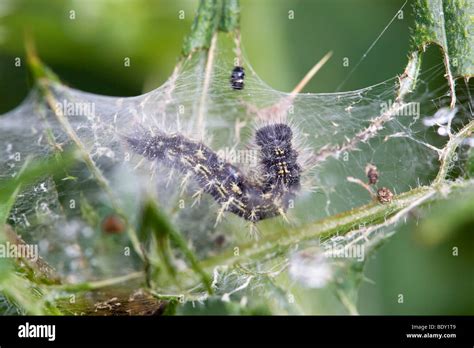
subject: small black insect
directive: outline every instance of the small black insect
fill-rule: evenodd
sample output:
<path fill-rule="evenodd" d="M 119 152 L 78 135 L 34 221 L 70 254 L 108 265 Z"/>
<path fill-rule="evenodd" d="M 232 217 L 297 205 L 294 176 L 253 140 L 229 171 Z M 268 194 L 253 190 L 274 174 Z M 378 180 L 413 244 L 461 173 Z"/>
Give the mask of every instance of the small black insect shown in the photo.
<path fill-rule="evenodd" d="M 231 77 L 230 79 L 231 87 L 235 90 L 242 90 L 244 87 L 244 81 L 245 75 L 244 68 L 240 66 L 236 66 L 232 71 Z"/>
<path fill-rule="evenodd" d="M 256 133 L 255 139 L 260 151 L 260 163 L 261 179 L 257 181 L 247 178 L 239 168 L 229 163 L 225 162 L 210 148 L 201 143 L 193 141 L 179 134 L 168 135 L 163 133 L 156 135 L 147 134 L 136 137 L 128 137 L 127 142 L 133 150 L 150 160 L 156 160 L 168 167 L 176 169 L 184 173 L 191 173 L 202 191 L 212 196 L 221 206 L 220 216 L 226 211 L 233 213 L 249 221 L 254 222 L 280 215 L 284 216 L 292 200 L 300 188 L 300 177 L 301 169 L 297 162 L 298 155 L 292 146 L 292 129 L 286 124 L 273 124 L 259 128 Z"/>

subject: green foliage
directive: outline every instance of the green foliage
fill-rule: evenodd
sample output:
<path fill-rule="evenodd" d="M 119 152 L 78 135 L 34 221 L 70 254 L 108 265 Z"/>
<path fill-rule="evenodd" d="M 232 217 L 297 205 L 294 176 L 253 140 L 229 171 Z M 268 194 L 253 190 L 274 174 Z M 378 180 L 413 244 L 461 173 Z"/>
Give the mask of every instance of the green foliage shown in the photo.
<path fill-rule="evenodd" d="M 188 247 L 186 241 L 161 212 L 153 200 L 147 200 L 144 205 L 138 229 L 140 238 L 143 240 L 149 239 L 149 232 L 152 231 L 154 237 L 156 250 L 158 251 L 165 266 L 169 273 L 176 278 L 176 272 L 171 255 L 169 242 L 171 241 L 181 252 L 186 260 L 190 263 L 192 269 L 200 276 L 204 286 L 209 293 L 213 292 L 211 285 L 211 280 L 207 273 L 203 270 L 194 254 Z"/>
<path fill-rule="evenodd" d="M 448 201 L 441 201 L 434 205 L 429 213 L 420 224 L 417 230 L 417 237 L 421 239 L 425 243 L 429 245 L 436 245 L 441 243 L 452 237 L 455 234 L 464 231 L 471 231 L 474 226 L 474 216 L 472 213 L 474 210 L 474 196 L 472 191 L 462 192 L 457 194 Z"/>
<path fill-rule="evenodd" d="M 212 38 L 217 31 L 227 32 L 231 32 L 239 29 L 240 12 L 239 0 L 204 0 L 201 1 L 189 35 L 185 38 L 182 51 L 185 57 L 194 51 L 202 49 L 202 50 L 206 50 L 210 48 Z"/>
<path fill-rule="evenodd" d="M 412 38 L 414 46 L 418 49 L 423 50 L 428 45 L 433 43 L 439 45 L 447 57 L 445 62 L 447 70 L 452 71 L 454 76 L 459 77 L 472 77 L 474 74 L 474 3 L 469 0 L 416 0 L 414 3 L 415 26 Z"/>
<path fill-rule="evenodd" d="M 266 305 L 262 303 L 250 308 L 241 306 L 239 303 L 233 302 L 225 302 L 218 298 L 210 298 L 203 303 L 199 303 L 194 305 L 192 303 L 188 303 L 180 307 L 177 314 L 186 315 L 271 315 L 272 313 L 270 309 Z"/>
<path fill-rule="evenodd" d="M 222 4 L 222 0 L 210 0 L 206 1 L 201 1 L 198 11 L 192 26 L 190 35 L 185 40 L 183 46 L 183 55 L 186 56 L 192 52 L 199 49 L 208 49 L 211 43 L 212 37 L 217 29 L 219 24 Z"/>
<path fill-rule="evenodd" d="M 219 30 L 226 32 L 231 32 L 239 29 L 240 25 L 240 9 L 239 0 L 225 0 L 223 4 L 222 10 L 221 21 L 219 25 Z"/>
<path fill-rule="evenodd" d="M 40 259 L 35 262 L 30 262 L 27 260 L 14 260 L 2 257 L 0 260 L 0 292 L 5 301 L 14 306 L 18 306 L 20 311 L 30 314 L 60 314 L 61 312 L 51 303 L 43 297 L 42 285 L 56 284 L 57 280 L 52 273 L 48 273 L 51 269 Z M 37 161 L 26 161 L 27 165 L 22 169 L 16 177 L 9 179 L 0 181 L 0 243 L 4 244 L 9 239 L 8 236 L 10 227 L 5 224 L 10 211 L 15 201 L 17 196 L 25 186 L 35 183 L 40 178 L 52 175 L 72 165 L 75 160 L 74 152 L 69 152 L 59 161 L 54 157 Z"/>
<path fill-rule="evenodd" d="M 138 224 L 137 233 L 131 227 L 129 236 L 145 267 L 146 275 L 140 272 L 109 280 L 48 287 L 32 277 L 27 270 L 18 268 L 14 263 L 0 260 L 0 290 L 2 294 L 0 305 L 8 313 L 8 303 L 14 303 L 23 310 L 32 314 L 62 314 L 45 295 L 52 291 L 80 292 L 93 291 L 135 279 L 145 280 L 151 294 L 158 298 L 169 302 L 164 314 L 229 314 L 262 315 L 276 313 L 270 302 L 278 297 L 286 299 L 288 291 L 278 287 L 286 281 L 278 279 L 275 284 L 256 270 L 242 270 L 241 264 L 252 266 L 264 260 L 270 263 L 286 257 L 296 246 L 337 235 L 343 236 L 362 226 L 372 231 L 397 223 L 415 208 L 425 207 L 434 202 L 440 202 L 432 217 L 422 224 L 418 233 L 436 244 L 456 229 L 473 224 L 470 214 L 473 208 L 471 196 L 460 198 L 459 191 L 471 187 L 472 181 L 453 182 L 447 180 L 453 155 L 464 138 L 472 133 L 474 127 L 471 122 L 451 139 L 442 150 L 440 171 L 437 178 L 432 186 L 419 187 L 396 196 L 387 206 L 374 202 L 302 227 L 279 229 L 261 239 L 258 244 L 251 242 L 238 245 L 238 252 L 230 249 L 200 261 L 187 241 L 151 198 L 144 202 Z M 415 5 L 416 24 L 413 41 L 418 51 L 433 41 L 441 46 L 448 58 L 446 68 L 454 71 L 457 76 L 470 77 L 473 70 L 473 55 L 472 15 L 473 5 L 454 1 L 417 1 Z M 216 32 L 234 32 L 239 30 L 239 5 L 237 0 L 202 0 L 189 36 L 185 40 L 182 50 L 184 56 L 210 49 L 212 39 Z M 0 182 L 0 228 L 5 223 L 18 195 L 24 187 L 46 176 L 54 177 L 58 171 L 63 171 L 74 163 L 77 159 L 69 153 L 39 162 L 32 161 L 14 178 Z M 263 299 L 246 307 L 236 300 L 213 295 L 214 291 L 212 279 L 208 274 L 219 267 L 225 268 L 224 275 L 233 271 L 243 272 L 247 277 L 266 278 L 260 282 L 275 298 Z M 334 292 L 350 313 L 357 314 L 357 298 L 359 285 L 363 279 L 363 263 L 346 265 L 343 274 L 345 279 L 336 284 Z M 79 149 L 79 157 L 89 170 L 101 189 L 108 194 L 114 211 L 121 216 L 127 217 L 114 199 L 114 192 L 76 138 L 74 131 L 65 119 L 60 119 L 70 138 Z M 178 293 L 168 295 L 159 291 L 159 284 L 151 284 L 150 279 L 161 279 L 162 270 L 176 283 L 178 291 L 196 283 L 208 293 L 199 299 L 186 292 L 186 303 L 182 305 L 180 300 L 184 295 Z M 51 106 L 48 82 L 58 81 L 55 74 L 39 61 L 30 47 L 29 64 L 33 75 L 43 89 L 43 96 Z M 91 226 L 99 226 L 100 216 L 89 203 L 85 197 L 81 195 L 81 214 Z M 421 63 L 421 53 L 415 52 L 407 69 L 411 78 L 418 75 Z M 416 78 L 406 83 L 401 79 L 399 95 L 400 99 L 413 90 Z M 174 259 L 177 253 L 189 264 L 189 269 L 179 270 Z M 456 204 L 443 200 L 447 197 L 456 200 Z M 127 221 L 128 226 L 133 225 L 133 221 Z"/>

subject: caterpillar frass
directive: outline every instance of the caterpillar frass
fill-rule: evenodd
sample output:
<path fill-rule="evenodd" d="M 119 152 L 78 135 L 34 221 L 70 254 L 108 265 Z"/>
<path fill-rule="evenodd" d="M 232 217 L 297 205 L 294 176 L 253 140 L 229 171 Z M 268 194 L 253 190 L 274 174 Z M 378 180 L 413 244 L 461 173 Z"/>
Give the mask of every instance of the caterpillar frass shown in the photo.
<path fill-rule="evenodd" d="M 213 151 L 208 147 L 201 143 L 193 141 L 180 134 L 167 135 L 163 134 L 154 135 L 148 134 L 137 138 L 127 137 L 127 141 L 132 150 L 150 160 L 155 160 L 170 168 L 174 168 L 183 173 L 190 173 L 202 191 L 212 196 L 215 201 L 221 205 L 221 211 L 219 216 L 224 212 L 228 211 L 251 222 L 255 222 L 280 215 L 284 217 L 291 201 L 295 196 L 300 187 L 300 177 L 301 169 L 297 162 L 298 155 L 292 146 L 292 130 L 288 125 L 279 123 L 265 126 L 258 129 L 255 135 L 255 141 L 259 149 L 259 159 L 261 179 L 256 181 L 247 178 L 240 169 L 233 165 L 225 162 Z"/>

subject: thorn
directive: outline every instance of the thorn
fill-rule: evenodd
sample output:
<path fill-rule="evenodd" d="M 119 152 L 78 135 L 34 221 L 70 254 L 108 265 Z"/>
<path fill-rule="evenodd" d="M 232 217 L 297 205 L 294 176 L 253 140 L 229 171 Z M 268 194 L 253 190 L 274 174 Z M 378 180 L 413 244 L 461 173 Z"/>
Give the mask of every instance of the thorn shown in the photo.
<path fill-rule="evenodd" d="M 332 51 L 329 51 L 320 61 L 316 63 L 313 67 L 304 77 L 293 90 L 290 94 L 293 97 L 297 94 L 301 92 L 301 91 L 314 76 L 324 65 L 330 58 L 332 55 Z"/>
<path fill-rule="evenodd" d="M 286 111 L 293 101 L 296 96 L 306 85 L 311 79 L 322 67 L 332 55 L 332 51 L 330 51 L 309 71 L 293 90 L 290 94 L 282 98 L 274 104 L 270 106 L 260 109 L 252 105 L 244 103 L 247 108 L 247 112 L 251 114 L 256 114 L 260 119 L 269 120 L 276 120 L 280 118 L 285 119 L 286 115 Z"/>
<path fill-rule="evenodd" d="M 360 179 L 349 176 L 345 179 L 349 182 L 354 183 L 362 187 L 368 191 L 372 199 L 374 199 L 376 196 L 371 186 L 360 180 Z"/>

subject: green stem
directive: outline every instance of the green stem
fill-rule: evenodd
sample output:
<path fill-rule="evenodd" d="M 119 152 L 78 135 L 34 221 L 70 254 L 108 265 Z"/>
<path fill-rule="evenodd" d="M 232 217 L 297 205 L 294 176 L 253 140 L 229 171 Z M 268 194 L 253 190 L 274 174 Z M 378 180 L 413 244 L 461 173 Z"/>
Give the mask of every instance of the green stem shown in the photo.
<path fill-rule="evenodd" d="M 136 253 L 143 259 L 143 255 L 141 251 L 135 229 L 128 223 L 128 217 L 121 208 L 118 201 L 107 180 L 100 169 L 96 165 L 84 145 L 64 114 L 56 108 L 57 102 L 54 95 L 51 90 L 51 83 L 60 83 L 58 77 L 41 61 L 37 55 L 32 41 L 28 39 L 26 48 L 27 52 L 28 63 L 33 76 L 36 80 L 40 91 L 43 97 L 53 112 L 57 120 L 73 144 L 77 147 L 79 155 L 88 168 L 97 183 L 109 198 L 112 205 L 116 213 L 124 218 L 128 226 L 129 237 Z"/>
<path fill-rule="evenodd" d="M 441 165 L 438 173 L 432 185 L 438 185 L 445 181 L 452 163 L 454 155 L 459 145 L 461 144 L 462 140 L 471 135 L 474 130 L 474 121 L 471 121 L 466 125 L 457 133 L 453 137 L 452 135 L 450 139 L 441 152 L 440 157 Z"/>
<path fill-rule="evenodd" d="M 203 268 L 212 268 L 218 265 L 229 265 L 241 262 L 245 263 L 246 260 L 258 258 L 270 253 L 280 252 L 285 250 L 290 246 L 306 240 L 330 237 L 337 234 L 343 235 L 357 228 L 361 225 L 370 225 L 381 223 L 388 217 L 396 213 L 406 207 L 413 201 L 422 197 L 430 191 L 430 187 L 420 187 L 405 193 L 401 194 L 395 197 L 390 205 L 382 205 L 378 203 L 371 203 L 343 213 L 331 216 L 313 223 L 303 228 L 299 228 L 281 233 L 276 233 L 266 236 L 258 241 L 258 246 L 253 242 L 238 246 L 239 255 L 234 254 L 234 249 L 213 258 L 208 259 L 202 262 Z"/>
<path fill-rule="evenodd" d="M 239 0 L 224 0 L 221 19 L 219 26 L 219 30 L 223 32 L 229 32 L 236 31 L 240 29 L 240 7 Z"/>
<path fill-rule="evenodd" d="M 151 199 L 145 203 L 140 223 L 138 229 L 140 232 L 140 236 L 144 239 L 150 230 L 155 236 L 157 241 L 167 238 L 182 252 L 185 258 L 189 263 L 193 271 L 201 277 L 201 280 L 206 289 L 209 294 L 213 293 L 210 276 L 200 267 L 198 260 L 194 254 L 189 248 L 186 241 L 170 222 L 161 212 L 153 200 Z M 175 271 L 170 259 L 163 259 L 164 262 L 167 262 L 167 268 L 173 270 L 172 273 L 176 272 Z M 160 247 L 158 244 L 158 250 Z"/>
<path fill-rule="evenodd" d="M 144 272 L 135 272 L 126 275 L 108 279 L 92 282 L 87 282 L 75 284 L 67 284 L 56 286 L 51 286 L 50 289 L 71 292 L 75 292 L 88 291 L 100 289 L 105 287 L 109 287 L 114 285 L 137 279 L 144 278 L 145 275 Z"/>
<path fill-rule="evenodd" d="M 182 54 L 186 57 L 196 51 L 201 50 L 207 50 L 210 48 L 213 36 L 217 31 L 230 32 L 238 30 L 240 25 L 240 11 L 239 0 L 201 0 L 193 23 L 191 28 L 191 32 L 185 39 L 183 43 Z"/>
<path fill-rule="evenodd" d="M 372 229 L 385 226 L 387 222 L 392 223 L 391 217 L 399 217 L 398 215 L 418 206 L 423 206 L 434 200 L 441 194 L 448 193 L 457 188 L 466 188 L 474 186 L 474 181 L 454 182 L 446 182 L 446 177 L 449 171 L 454 152 L 464 139 L 472 134 L 474 130 L 474 121 L 471 121 L 458 132 L 452 136 L 442 151 L 440 158 L 440 167 L 436 178 L 430 186 L 422 186 L 401 194 L 394 197 L 390 204 L 384 205 L 373 202 L 358 208 L 317 221 L 305 227 L 269 235 L 259 241 L 258 246 L 253 243 L 248 243 L 237 247 L 238 253 L 235 253 L 235 248 L 213 258 L 202 261 L 201 266 L 206 269 L 211 269 L 219 265 L 232 265 L 245 262 L 251 259 L 258 259 L 270 254 L 281 254 L 287 251 L 289 247 L 306 240 L 313 240 L 319 238 L 326 238 L 336 235 L 343 235 L 357 229 L 362 225 Z"/>
<path fill-rule="evenodd" d="M 184 40 L 182 52 L 185 57 L 193 52 L 201 49 L 205 50 L 209 49 L 212 38 L 218 27 L 220 19 L 222 4 L 222 0 L 201 0 L 193 23 L 191 28 L 191 32 Z"/>

